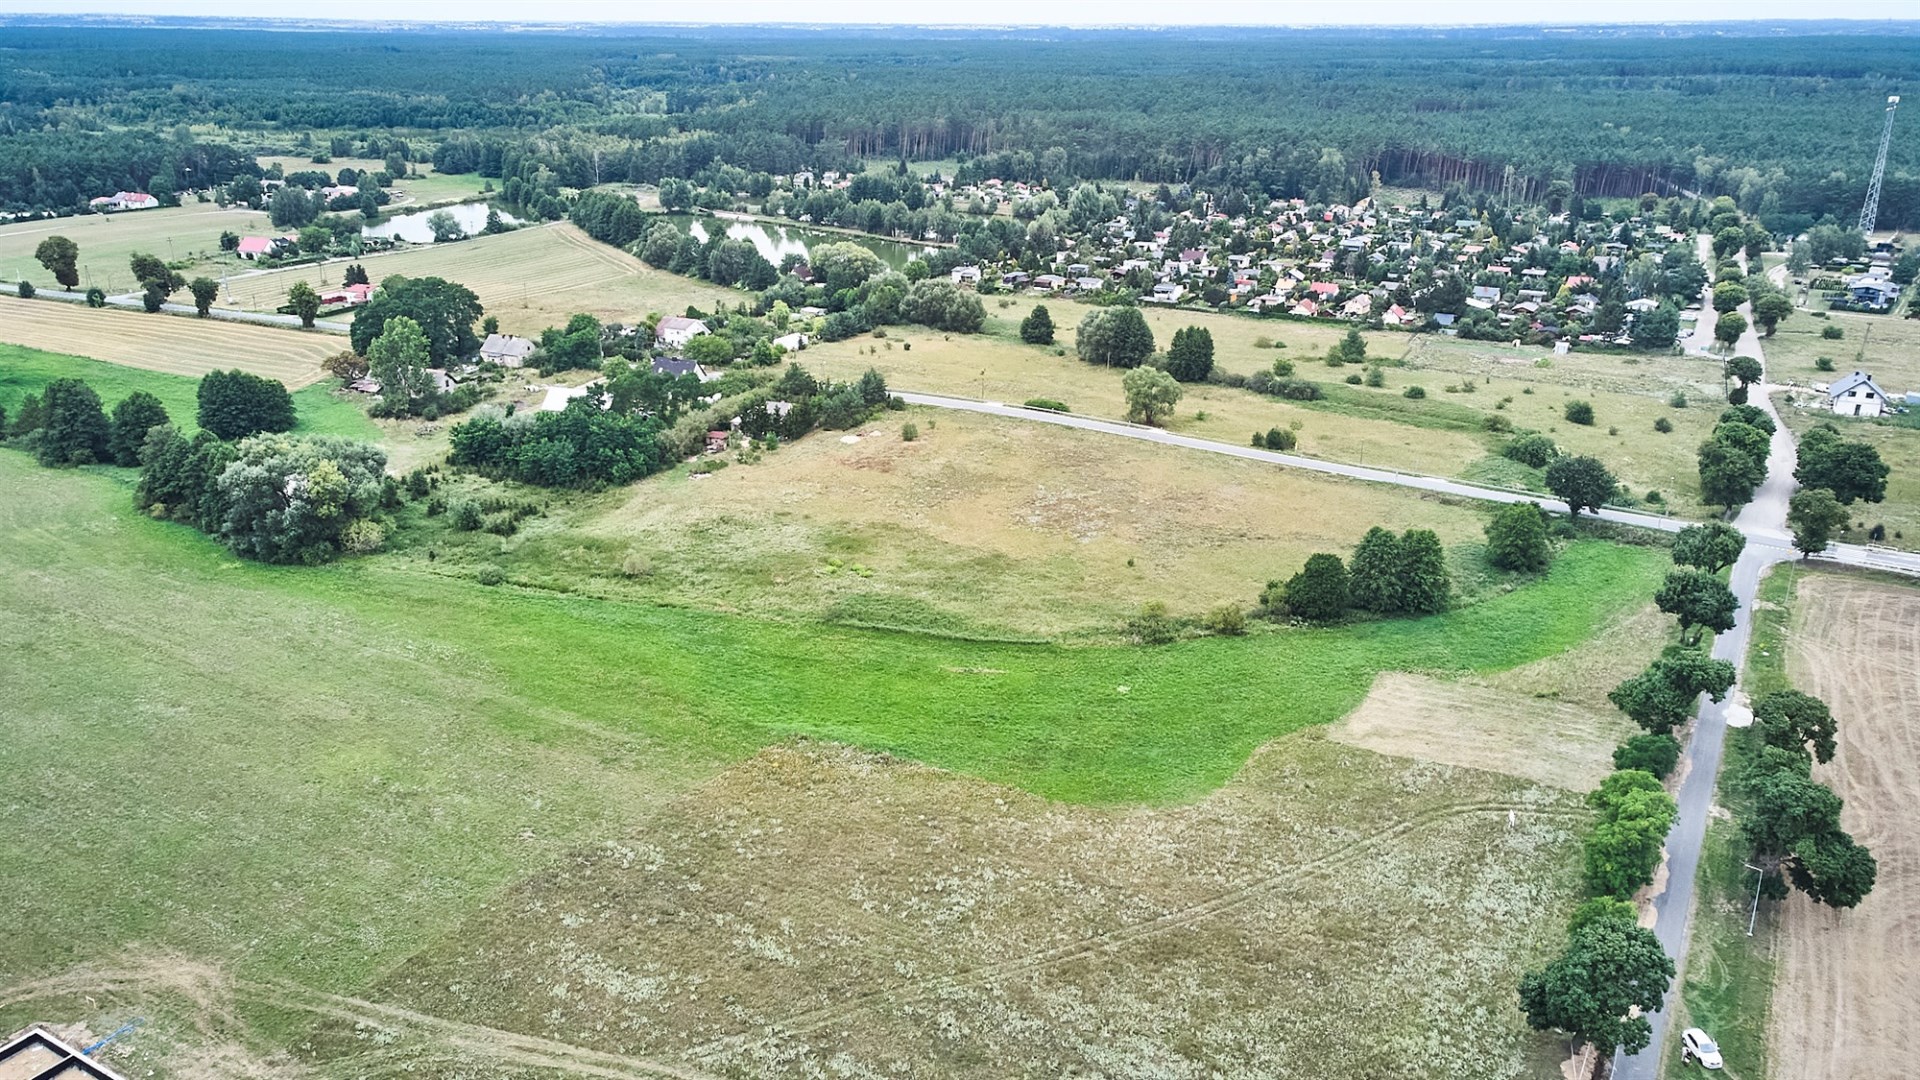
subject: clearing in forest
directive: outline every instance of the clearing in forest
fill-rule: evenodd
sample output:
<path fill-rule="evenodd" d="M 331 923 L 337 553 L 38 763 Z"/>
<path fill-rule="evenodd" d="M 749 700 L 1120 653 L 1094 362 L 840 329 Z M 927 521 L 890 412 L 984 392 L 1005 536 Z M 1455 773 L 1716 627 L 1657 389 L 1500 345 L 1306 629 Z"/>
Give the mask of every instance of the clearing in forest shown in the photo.
<path fill-rule="evenodd" d="M 1772 1073 L 1775 1077 L 1814 1080 L 1905 1075 L 1912 1071 L 1913 1033 L 1920 1018 L 1920 841 L 1913 827 L 1914 806 L 1920 805 L 1920 731 L 1914 723 L 1915 702 L 1920 700 L 1920 589 L 1862 575 L 1801 574 L 1788 641 L 1787 670 L 1794 686 L 1827 702 L 1838 721 L 1838 750 L 1831 764 L 1815 766 L 1815 775 L 1844 800 L 1842 823 L 1878 860 L 1878 879 L 1872 893 L 1854 910 L 1835 910 L 1814 903 L 1797 891 L 1780 905 L 1777 980 L 1773 1002 Z"/>

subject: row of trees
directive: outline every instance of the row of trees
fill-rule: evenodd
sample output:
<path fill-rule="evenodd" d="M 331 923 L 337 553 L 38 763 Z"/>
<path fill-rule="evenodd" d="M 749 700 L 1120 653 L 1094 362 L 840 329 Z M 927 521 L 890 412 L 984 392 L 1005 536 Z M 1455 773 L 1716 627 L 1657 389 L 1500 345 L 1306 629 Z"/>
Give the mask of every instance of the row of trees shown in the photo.
<path fill-rule="evenodd" d="M 10 438 L 19 448 L 34 453 L 41 465 L 56 467 L 107 464 L 131 467 L 141 464 L 140 451 L 150 429 L 172 423 L 161 399 L 146 391 L 134 391 L 117 403 L 109 416 L 93 388 L 80 379 L 64 378 L 51 381 L 40 394 L 27 394 L 10 420 L 0 410 L 0 437 Z M 236 371 L 208 373 L 198 386 L 198 425 L 215 439 L 232 440 L 264 431 L 291 430 L 296 419 L 291 398 L 281 383 Z"/>
<path fill-rule="evenodd" d="M 1451 580 L 1439 538 L 1432 530 L 1412 529 L 1398 535 L 1376 525 L 1363 537 L 1347 563 L 1334 553 L 1311 554 L 1301 570 L 1285 582 L 1271 581 L 1261 596 L 1260 607 L 1268 616 L 1288 616 L 1312 622 L 1332 622 L 1356 609 L 1385 616 L 1434 614 L 1446 609 L 1451 593 Z"/>

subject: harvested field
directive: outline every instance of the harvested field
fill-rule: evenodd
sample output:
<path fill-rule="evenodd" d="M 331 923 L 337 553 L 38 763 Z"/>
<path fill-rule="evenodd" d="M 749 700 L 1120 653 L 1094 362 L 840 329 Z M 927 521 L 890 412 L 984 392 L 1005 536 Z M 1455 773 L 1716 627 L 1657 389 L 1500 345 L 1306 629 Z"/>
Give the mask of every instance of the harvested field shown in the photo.
<path fill-rule="evenodd" d="M 1787 670 L 1796 686 L 1827 701 L 1839 722 L 1839 747 L 1833 762 L 1814 771 L 1844 799 L 1843 824 L 1879 860 L 1878 880 L 1872 893 L 1855 909 L 1841 912 L 1815 904 L 1797 892 L 1780 906 L 1778 975 L 1773 1004 L 1773 1076 L 1795 1080 L 1838 1080 L 1911 1074 L 1914 1033 L 1920 1022 L 1920 837 L 1913 828 L 1914 807 L 1920 804 L 1920 732 L 1913 721 L 1920 696 L 1920 590 L 1862 576 L 1815 573 L 1802 575 L 1789 638 Z"/>
<path fill-rule="evenodd" d="M 220 233 L 265 234 L 271 227 L 267 213 L 191 202 L 178 207 L 102 215 L 94 214 L 48 220 L 24 221 L 0 226 L 0 279 L 10 284 L 25 279 L 46 290 L 61 287 L 33 257 L 36 246 L 48 236 L 66 236 L 78 245 L 83 288 L 96 284 L 112 294 L 136 290 L 129 264 L 130 255 L 138 251 L 166 259 L 191 261 L 184 273 L 190 278 L 204 272 L 217 278 L 223 265 L 229 269 L 247 265 L 219 250 Z"/>
<path fill-rule="evenodd" d="M 729 1076 L 797 1076 L 1538 1077 L 1557 1044 L 1528 1031 L 1510 999 L 1517 974 L 1554 945 L 1575 874 L 1578 830 L 1585 816 L 1575 795 L 1483 772 L 1380 757 L 1305 732 L 1266 747 L 1226 789 L 1193 806 L 1156 810 L 1079 809 L 862 751 L 803 743 L 770 749 L 684 798 L 631 833 L 585 849 L 514 888 L 368 994 L 410 1010 L 577 1044 L 604 1054 Z M 320 1061 L 395 1040 L 386 1027 L 328 1022 L 309 1037 Z M 455 1075 L 425 1055 L 414 1063 L 428 1076 Z"/>
<path fill-rule="evenodd" d="M 169 315 L 156 315 L 111 308 L 93 309 L 77 304 L 0 297 L 0 341 L 52 352 L 83 355 L 113 363 L 195 378 L 213 370 L 237 368 L 279 380 L 293 390 L 310 385 L 326 377 L 319 362 L 345 348 L 345 340 L 337 335 Z"/>
<path fill-rule="evenodd" d="M 678 314 L 691 304 L 707 310 L 744 301 L 748 294 L 652 269 L 621 250 L 592 240 L 569 223 L 555 223 L 452 243 L 412 247 L 385 254 L 370 255 L 361 260 L 375 284 L 389 275 L 439 276 L 466 286 L 476 292 L 487 312 L 500 318 L 504 331 L 533 337 L 544 327 L 563 325 L 571 313 L 590 313 L 608 322 L 635 323 L 651 312 Z M 229 286 L 234 305 L 247 310 L 277 310 L 294 281 L 338 284 L 344 269 L 337 263 L 324 266 L 303 266 L 234 279 Z"/>

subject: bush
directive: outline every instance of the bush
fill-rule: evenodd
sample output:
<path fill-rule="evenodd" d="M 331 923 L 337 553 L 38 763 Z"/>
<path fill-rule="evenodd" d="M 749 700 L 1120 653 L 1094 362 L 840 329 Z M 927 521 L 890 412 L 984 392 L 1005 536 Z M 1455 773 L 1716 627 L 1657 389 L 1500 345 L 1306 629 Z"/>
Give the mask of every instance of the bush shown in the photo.
<path fill-rule="evenodd" d="M 386 536 L 385 530 L 376 520 L 362 519 L 351 523 L 341 534 L 340 545 L 343 550 L 352 554 L 367 554 L 378 550 L 384 543 Z"/>
<path fill-rule="evenodd" d="M 1833 372 L 1835 369 L 1834 361 L 1829 357 L 1822 356 L 1817 358 L 1815 362 L 1815 366 L 1816 370 L 1824 372 Z"/>
<path fill-rule="evenodd" d="M 455 529 L 462 531 L 478 531 L 484 523 L 481 509 L 475 502 L 463 500 L 455 505 L 450 519 Z"/>
<path fill-rule="evenodd" d="M 1543 468 L 1552 463 L 1561 453 L 1550 437 L 1537 432 L 1525 432 L 1517 435 L 1502 448 L 1503 456 L 1530 467 Z"/>
<path fill-rule="evenodd" d="M 1203 618 L 1203 627 L 1210 633 L 1221 636 L 1240 636 L 1246 632 L 1246 619 L 1244 611 L 1236 604 L 1226 604 L 1212 610 Z"/>
<path fill-rule="evenodd" d="M 1297 438 L 1293 431 L 1276 427 L 1271 429 L 1266 433 L 1264 445 L 1267 449 L 1277 451 L 1290 451 L 1296 448 Z"/>
<path fill-rule="evenodd" d="M 499 567 L 491 565 L 480 567 L 475 576 L 475 581 L 485 586 L 498 586 L 504 582 L 504 574 Z"/>
<path fill-rule="evenodd" d="M 1382 388 L 1385 384 L 1384 370 L 1378 366 L 1368 369 L 1364 381 L 1366 386 L 1373 388 Z"/>
<path fill-rule="evenodd" d="M 1676 391 L 1669 399 L 1668 403 L 1671 408 L 1678 409 L 1683 409 L 1688 407 L 1688 399 L 1684 393 Z"/>
<path fill-rule="evenodd" d="M 23 279 L 18 282 L 17 289 L 17 294 L 20 299 L 33 299 L 35 295 L 35 288 L 31 282 Z"/>
<path fill-rule="evenodd" d="M 1054 399 L 1035 398 L 1026 400 L 1024 407 L 1048 411 L 1065 413 L 1070 411 L 1069 407 L 1063 402 Z"/>
<path fill-rule="evenodd" d="M 901 436 L 904 441 L 909 442 L 916 441 L 919 436 L 919 432 L 917 426 L 912 422 L 906 422 L 901 429 Z"/>
<path fill-rule="evenodd" d="M 1821 337 L 1827 340 L 1841 340 L 1844 336 L 1843 329 L 1837 325 L 1829 325 L 1822 328 Z"/>
<path fill-rule="evenodd" d="M 1678 740 L 1670 734 L 1642 734 L 1631 737 L 1613 752 L 1613 763 L 1618 770 L 1641 770 L 1662 780 L 1669 775 L 1677 763 L 1680 747 Z"/>
<path fill-rule="evenodd" d="M 1536 502 L 1510 504 L 1498 511 L 1486 528 L 1489 561 L 1500 569 L 1518 572 L 1537 573 L 1545 570 L 1549 564 L 1551 551 L 1548 539 L 1546 516 Z"/>
<path fill-rule="evenodd" d="M 1151 645 L 1165 644 L 1174 641 L 1178 635 L 1178 625 L 1171 617 L 1165 604 L 1157 600 L 1143 605 L 1139 613 L 1127 621 L 1125 628 L 1129 636 L 1142 644 Z"/>
<path fill-rule="evenodd" d="M 1345 378 L 1344 382 L 1349 385 L 1362 385 L 1363 379 L 1362 375 L 1357 374 L 1350 374 Z"/>
<path fill-rule="evenodd" d="M 1426 398 L 1427 394 L 1423 387 L 1416 385 L 1409 385 L 1403 391 L 1403 397 L 1409 399 L 1417 400 Z"/>
<path fill-rule="evenodd" d="M 1497 414 L 1489 414 L 1483 418 L 1483 428 L 1491 433 L 1508 434 L 1513 432 L 1514 426 L 1510 417 Z"/>
<path fill-rule="evenodd" d="M 1673 432 L 1673 423 L 1667 418 L 1663 416 L 1656 418 L 1652 427 L 1658 432 L 1664 434 Z"/>
<path fill-rule="evenodd" d="M 1564 415 L 1569 422 L 1585 426 L 1591 426 L 1594 422 L 1594 412 L 1590 403 L 1582 400 L 1574 400 L 1566 403 L 1564 407 Z"/>
<path fill-rule="evenodd" d="M 1311 621 L 1329 621 L 1341 617 L 1350 605 L 1350 579 L 1344 563 L 1337 555 L 1318 553 L 1309 557 L 1301 571 L 1288 580 L 1284 589 L 1284 606 L 1294 616 Z"/>

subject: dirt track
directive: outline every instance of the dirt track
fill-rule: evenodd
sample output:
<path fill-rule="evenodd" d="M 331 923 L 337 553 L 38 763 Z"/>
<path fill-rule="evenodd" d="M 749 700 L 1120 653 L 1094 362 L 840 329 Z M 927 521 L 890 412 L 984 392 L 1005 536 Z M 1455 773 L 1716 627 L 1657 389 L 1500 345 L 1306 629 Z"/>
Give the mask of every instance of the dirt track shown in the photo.
<path fill-rule="evenodd" d="M 1920 592 L 1849 576 L 1814 574 L 1802 579 L 1786 664 L 1796 686 L 1827 701 L 1839 721 L 1839 748 L 1833 763 L 1815 770 L 1844 800 L 1843 824 L 1878 858 L 1878 880 L 1873 892 L 1856 910 L 1836 911 L 1814 904 L 1796 892 L 1783 906 L 1779 968 L 1773 1007 L 1773 1075 L 1784 1080 L 1845 1080 L 1912 1075 L 1915 1024 L 1920 1022 L 1920 838 L 1913 830 L 1914 807 L 1920 804 L 1920 730 L 1913 724 L 1920 695 Z"/>

